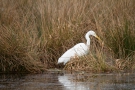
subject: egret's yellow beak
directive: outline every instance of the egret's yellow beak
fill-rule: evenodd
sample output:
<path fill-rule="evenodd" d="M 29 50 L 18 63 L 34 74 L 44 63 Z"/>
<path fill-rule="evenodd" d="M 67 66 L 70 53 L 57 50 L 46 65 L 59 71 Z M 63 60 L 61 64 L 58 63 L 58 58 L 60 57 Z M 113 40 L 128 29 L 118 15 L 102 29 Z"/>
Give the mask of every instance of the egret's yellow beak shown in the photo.
<path fill-rule="evenodd" d="M 95 36 L 98 40 L 102 41 L 97 35 Z"/>
<path fill-rule="evenodd" d="M 97 35 L 95 37 L 101 42 L 103 43 L 101 43 L 103 47 L 104 45 L 104 43 Z"/>

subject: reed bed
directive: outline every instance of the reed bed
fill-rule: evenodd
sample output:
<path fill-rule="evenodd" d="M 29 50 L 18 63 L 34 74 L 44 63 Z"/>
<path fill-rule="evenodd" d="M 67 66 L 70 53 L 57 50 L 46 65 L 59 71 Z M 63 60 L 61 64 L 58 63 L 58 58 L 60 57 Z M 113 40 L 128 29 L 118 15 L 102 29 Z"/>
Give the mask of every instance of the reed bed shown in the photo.
<path fill-rule="evenodd" d="M 134 8 L 135 10 L 134 0 L 117 0 L 119 1 L 113 0 L 21 0 L 16 2 L 15 0 L 1 0 L 0 7 L 0 65 L 0 72 L 39 72 L 43 71 L 48 68 L 53 68 L 57 67 L 57 60 L 65 51 L 73 46 L 77 43 L 81 42 L 85 42 L 84 36 L 86 32 L 90 30 L 94 30 L 97 34 L 103 41 L 104 45 L 100 45 L 103 43 L 97 41 L 96 39 L 92 38 L 91 43 L 90 52 L 87 56 L 78 58 L 79 59 L 71 60 L 65 67 L 65 69 L 83 70 L 98 71 L 109 71 L 117 69 L 115 62 L 118 61 L 115 59 L 120 59 L 133 63 L 125 69 L 135 69 L 134 59 L 135 53 L 134 54 L 135 48 L 135 15 Z"/>
<path fill-rule="evenodd" d="M 110 54 L 105 53 L 101 52 L 106 50 L 104 49 L 102 49 L 102 50 L 98 48 L 94 47 L 97 49 L 92 51 L 94 52 L 90 52 L 88 55 L 76 58 L 71 59 L 71 61 L 67 63 L 65 67 L 63 68 L 66 70 L 79 71 L 83 71 L 98 72 L 111 72 L 116 71 L 119 69 L 114 65 L 116 65 L 114 61 L 113 62 L 113 57 L 111 56 L 107 57 L 109 56 L 105 56 Z M 106 52 L 110 53 L 107 51 L 106 51 Z"/>

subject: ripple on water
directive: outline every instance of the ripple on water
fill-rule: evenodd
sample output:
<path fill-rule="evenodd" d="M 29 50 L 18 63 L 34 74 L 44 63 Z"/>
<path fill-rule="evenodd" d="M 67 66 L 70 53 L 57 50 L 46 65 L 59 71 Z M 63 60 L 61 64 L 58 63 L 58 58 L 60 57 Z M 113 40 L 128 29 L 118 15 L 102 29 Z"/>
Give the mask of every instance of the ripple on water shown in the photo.
<path fill-rule="evenodd" d="M 43 74 L 26 74 L 22 75 L 16 74 L 15 75 L 11 74 L 5 75 L 6 74 L 1 74 L 0 77 L 0 90 L 134 90 L 135 88 L 135 75 L 134 73 L 128 74 L 130 73 L 114 74 L 99 74 L 85 73 L 81 74 L 79 73 L 59 72 L 55 72 L 51 71 Z"/>

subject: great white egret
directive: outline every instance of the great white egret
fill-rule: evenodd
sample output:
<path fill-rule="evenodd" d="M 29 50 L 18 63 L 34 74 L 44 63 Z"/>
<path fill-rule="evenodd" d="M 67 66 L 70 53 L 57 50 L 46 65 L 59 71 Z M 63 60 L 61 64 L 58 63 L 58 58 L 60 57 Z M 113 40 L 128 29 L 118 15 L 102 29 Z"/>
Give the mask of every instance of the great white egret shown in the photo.
<path fill-rule="evenodd" d="M 76 45 L 65 52 L 58 60 L 58 65 L 60 63 L 64 63 L 64 65 L 73 57 L 78 56 L 82 56 L 88 54 L 90 46 L 90 40 L 89 36 L 91 35 L 95 37 L 100 40 L 100 39 L 96 34 L 94 31 L 91 30 L 87 32 L 85 36 L 86 40 L 87 40 L 86 44 L 84 43 L 80 43 L 76 44 Z"/>

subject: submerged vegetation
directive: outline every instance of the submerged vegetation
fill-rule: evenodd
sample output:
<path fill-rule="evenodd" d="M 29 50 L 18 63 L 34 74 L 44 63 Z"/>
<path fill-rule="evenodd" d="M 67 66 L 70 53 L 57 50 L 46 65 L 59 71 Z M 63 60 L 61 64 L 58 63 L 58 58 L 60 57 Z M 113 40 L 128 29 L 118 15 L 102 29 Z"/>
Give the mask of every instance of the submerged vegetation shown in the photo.
<path fill-rule="evenodd" d="M 103 42 L 99 42 L 97 39 L 92 38 L 91 42 L 90 53 L 86 56 L 72 60 L 63 69 L 70 70 L 82 70 L 97 71 L 95 72 L 102 71 L 124 70 L 126 69 L 131 70 L 135 70 L 135 27 L 135 11 L 134 13 L 135 5 L 135 0 L 21 0 L 16 2 L 16 0 L 1 0 L 0 7 L 0 72 L 39 72 L 43 71 L 48 68 L 55 68 L 57 65 L 57 60 L 65 51 L 73 46 L 77 43 L 84 41 L 85 42 L 84 36 L 87 31 L 93 30 L 102 38 Z"/>

